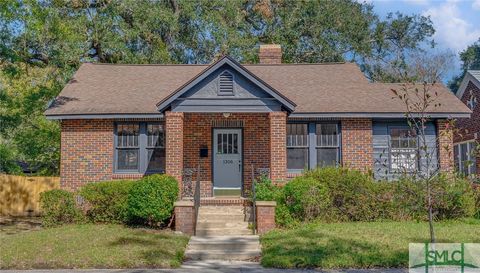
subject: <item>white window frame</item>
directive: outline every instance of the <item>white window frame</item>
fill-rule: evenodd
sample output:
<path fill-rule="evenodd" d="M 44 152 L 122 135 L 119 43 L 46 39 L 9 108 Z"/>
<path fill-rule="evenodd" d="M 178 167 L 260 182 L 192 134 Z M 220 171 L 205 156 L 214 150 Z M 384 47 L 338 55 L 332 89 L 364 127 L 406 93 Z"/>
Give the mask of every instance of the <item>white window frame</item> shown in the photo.
<path fill-rule="evenodd" d="M 454 144 L 455 165 L 458 172 L 467 176 L 471 177 L 476 175 L 476 156 L 474 153 L 474 149 L 476 149 L 477 144 L 475 140 L 469 140 Z M 464 171 L 465 169 L 464 162 L 471 162 L 465 172 Z M 467 150 L 465 154 L 462 150 L 462 145 L 466 145 Z M 468 157 L 465 159 L 461 158 L 465 155 Z M 455 155 L 455 150 L 457 152 Z"/>

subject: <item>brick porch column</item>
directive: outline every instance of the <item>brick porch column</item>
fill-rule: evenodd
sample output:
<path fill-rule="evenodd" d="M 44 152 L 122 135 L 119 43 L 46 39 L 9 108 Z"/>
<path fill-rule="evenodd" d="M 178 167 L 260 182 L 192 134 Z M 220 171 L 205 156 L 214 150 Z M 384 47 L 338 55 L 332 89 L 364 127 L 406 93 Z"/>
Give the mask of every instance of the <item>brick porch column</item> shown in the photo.
<path fill-rule="evenodd" d="M 342 158 L 343 166 L 349 168 L 362 171 L 367 171 L 373 168 L 373 143 L 372 120 L 367 118 L 353 118 L 349 119 L 341 119 L 342 149 Z"/>
<path fill-rule="evenodd" d="M 183 142 L 184 112 L 172 112 L 168 111 L 165 113 L 166 135 L 166 174 L 173 176 L 178 181 L 179 185 L 180 193 L 182 188 L 183 157 Z"/>
<path fill-rule="evenodd" d="M 271 180 L 276 183 L 280 183 L 286 180 L 286 160 L 287 155 L 286 150 L 286 112 L 269 112 L 270 124 L 270 172 Z"/>
<path fill-rule="evenodd" d="M 453 141 L 453 132 L 449 127 L 448 120 L 442 119 L 437 121 L 437 128 L 438 148 L 439 166 L 441 171 L 448 172 L 452 172 L 454 169 L 454 164 Z"/>

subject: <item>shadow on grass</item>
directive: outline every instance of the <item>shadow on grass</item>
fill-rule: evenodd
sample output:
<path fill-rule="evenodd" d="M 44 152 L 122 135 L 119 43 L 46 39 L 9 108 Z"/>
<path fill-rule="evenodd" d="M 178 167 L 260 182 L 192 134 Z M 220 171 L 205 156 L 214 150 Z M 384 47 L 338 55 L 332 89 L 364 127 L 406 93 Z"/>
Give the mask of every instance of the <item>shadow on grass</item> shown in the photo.
<path fill-rule="evenodd" d="M 396 251 L 389 249 L 387 245 L 374 244 L 365 241 L 350 239 L 346 239 L 317 231 L 311 232 L 304 230 L 300 230 L 286 236 L 272 236 L 263 240 L 264 246 L 262 261 L 262 265 L 269 267 L 290 268 L 361 268 L 384 267 L 406 267 L 408 260 L 408 250 L 404 251 Z"/>

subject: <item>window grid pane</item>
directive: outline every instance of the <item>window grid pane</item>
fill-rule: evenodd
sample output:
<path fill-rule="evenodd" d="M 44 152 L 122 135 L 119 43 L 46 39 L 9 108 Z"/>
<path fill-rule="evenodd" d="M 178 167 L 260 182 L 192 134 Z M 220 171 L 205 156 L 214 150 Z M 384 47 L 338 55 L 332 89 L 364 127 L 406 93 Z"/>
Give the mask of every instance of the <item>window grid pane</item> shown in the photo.
<path fill-rule="evenodd" d="M 308 124 L 287 124 L 287 130 L 286 143 L 287 147 L 308 147 L 309 143 L 308 138 Z"/>
<path fill-rule="evenodd" d="M 320 167 L 326 167 L 337 166 L 338 162 L 338 149 L 336 148 L 317 148 L 317 166 Z"/>
<path fill-rule="evenodd" d="M 316 146 L 319 147 L 338 147 L 339 145 L 339 141 L 338 128 L 337 124 L 316 124 Z"/>
<path fill-rule="evenodd" d="M 159 124 L 148 124 L 147 129 L 147 147 L 159 147 L 164 148 L 165 142 L 164 132 L 163 125 Z"/>
<path fill-rule="evenodd" d="M 302 170 L 308 168 L 308 148 L 288 148 L 287 151 L 287 169 L 296 170 Z"/>
<path fill-rule="evenodd" d="M 137 124 L 123 124 L 121 125 L 117 125 L 117 132 L 118 138 L 117 145 L 120 147 L 138 147 L 139 125 Z"/>
<path fill-rule="evenodd" d="M 408 128 L 391 128 L 390 131 L 390 150 L 391 160 L 390 164 L 393 172 L 404 172 L 411 173 L 417 170 L 418 166 L 418 156 L 417 135 L 415 130 Z"/>

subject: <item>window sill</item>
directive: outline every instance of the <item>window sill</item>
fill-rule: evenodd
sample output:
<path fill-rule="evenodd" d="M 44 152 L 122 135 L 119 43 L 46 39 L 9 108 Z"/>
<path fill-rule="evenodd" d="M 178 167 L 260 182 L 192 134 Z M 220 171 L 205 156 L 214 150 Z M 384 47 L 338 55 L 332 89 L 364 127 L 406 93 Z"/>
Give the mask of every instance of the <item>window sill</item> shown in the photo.
<path fill-rule="evenodd" d="M 113 173 L 112 175 L 112 179 L 137 179 L 141 178 L 146 175 L 142 173 Z"/>

